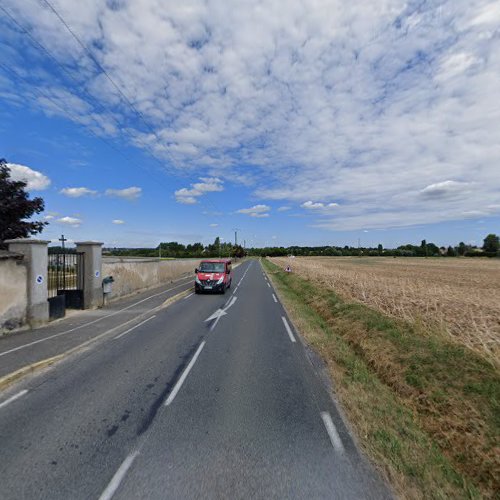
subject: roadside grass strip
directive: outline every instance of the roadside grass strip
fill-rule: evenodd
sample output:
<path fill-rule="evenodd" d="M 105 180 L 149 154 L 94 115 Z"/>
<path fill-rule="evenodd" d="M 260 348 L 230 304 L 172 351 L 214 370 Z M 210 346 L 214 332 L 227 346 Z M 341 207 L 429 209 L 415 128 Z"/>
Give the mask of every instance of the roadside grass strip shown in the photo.
<path fill-rule="evenodd" d="M 496 498 L 500 489 L 500 375 L 497 369 L 474 352 L 450 342 L 433 331 L 422 331 L 421 326 L 390 318 L 364 305 L 344 302 L 338 295 L 292 273 L 286 273 L 268 260 L 262 260 L 262 265 L 267 272 L 289 316 L 306 341 L 325 360 L 337 396 L 363 450 L 387 477 L 397 495 L 404 498 Z"/>

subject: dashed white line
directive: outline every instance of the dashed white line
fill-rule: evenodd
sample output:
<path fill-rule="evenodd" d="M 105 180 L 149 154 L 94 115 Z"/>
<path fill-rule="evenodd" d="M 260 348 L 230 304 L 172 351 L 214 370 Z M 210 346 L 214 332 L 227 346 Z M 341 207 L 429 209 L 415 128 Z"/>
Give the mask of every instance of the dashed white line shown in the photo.
<path fill-rule="evenodd" d="M 145 323 L 156 317 L 156 315 L 154 315 L 150 317 L 136 325 L 130 328 L 124 332 L 114 337 L 115 340 L 120 338 L 127 334 L 133 330 L 139 327 Z"/>
<path fill-rule="evenodd" d="M 322 418 L 331 442 L 334 448 L 341 453 L 345 452 L 344 451 L 344 447 L 342 442 L 333 422 L 329 412 L 321 412 L 321 416 Z"/>
<path fill-rule="evenodd" d="M 188 365 L 165 402 L 163 406 L 168 406 L 172 403 L 183 384 L 188 375 L 190 371 L 194 365 L 198 357 L 205 345 L 205 341 L 203 341 L 198 348 L 196 352 Z"/>
<path fill-rule="evenodd" d="M 24 395 L 29 391 L 27 390 L 23 390 L 12 396 L 0 404 L 0 408 L 6 407 L 8 405 L 14 401 L 18 399 Z"/>
<path fill-rule="evenodd" d="M 110 500 L 113 496 L 119 487 L 129 468 L 130 468 L 138 454 L 138 452 L 134 452 L 127 457 L 121 465 L 106 488 L 103 492 L 99 498 L 99 500 Z"/>
<path fill-rule="evenodd" d="M 271 288 L 271 284 L 270 286 L 269 282 L 267 282 L 267 286 L 270 288 Z"/>
<path fill-rule="evenodd" d="M 278 301 L 275 295 L 276 294 L 272 294 L 273 299 L 276 304 Z"/>
<path fill-rule="evenodd" d="M 282 317 L 282 320 L 286 329 L 287 332 L 292 342 L 296 342 L 296 340 L 287 321 L 285 317 Z"/>
<path fill-rule="evenodd" d="M 114 316 L 120 313 L 146 301 L 157 296 L 161 295 L 180 287 L 186 285 L 187 283 L 182 284 L 152 295 L 145 298 L 128 306 L 101 317 L 89 322 L 59 333 L 34 341 L 17 347 L 0 353 L 0 357 L 17 351 L 58 337 L 72 332 L 91 325 L 110 317 Z M 181 279 L 187 279 L 186 277 Z"/>

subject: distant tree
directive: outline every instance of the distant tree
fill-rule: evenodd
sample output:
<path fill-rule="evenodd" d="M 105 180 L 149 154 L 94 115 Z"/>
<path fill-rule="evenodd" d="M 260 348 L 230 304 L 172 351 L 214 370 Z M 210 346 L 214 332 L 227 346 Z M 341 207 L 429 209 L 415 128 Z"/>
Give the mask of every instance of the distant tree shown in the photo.
<path fill-rule="evenodd" d="M 500 237 L 495 234 L 490 234 L 486 236 L 486 237 L 483 241 L 483 247 L 482 247 L 485 252 L 492 253 L 497 253 L 500 249 Z"/>
<path fill-rule="evenodd" d="M 464 242 L 460 242 L 457 248 L 457 253 L 462 256 L 465 254 L 468 249 Z"/>
<path fill-rule="evenodd" d="M 456 256 L 456 252 L 454 248 L 450 246 L 447 249 L 446 254 L 447 256 L 452 257 Z"/>
<path fill-rule="evenodd" d="M 31 221 L 25 220 L 44 211 L 44 200 L 40 197 L 36 197 L 30 200 L 29 193 L 25 190 L 27 183 L 23 181 L 15 181 L 11 179 L 10 170 L 5 159 L 0 159 L 0 247 L 5 248 L 4 241 L 8 239 L 27 237 L 42 232 L 44 228 L 48 223 L 40 221 Z"/>
<path fill-rule="evenodd" d="M 378 249 L 378 255 L 381 255 L 383 251 L 383 246 L 382 244 L 378 244 L 377 251 Z"/>
<path fill-rule="evenodd" d="M 236 258 L 241 258 L 245 256 L 245 251 L 241 245 L 234 245 L 232 251 L 232 256 Z"/>

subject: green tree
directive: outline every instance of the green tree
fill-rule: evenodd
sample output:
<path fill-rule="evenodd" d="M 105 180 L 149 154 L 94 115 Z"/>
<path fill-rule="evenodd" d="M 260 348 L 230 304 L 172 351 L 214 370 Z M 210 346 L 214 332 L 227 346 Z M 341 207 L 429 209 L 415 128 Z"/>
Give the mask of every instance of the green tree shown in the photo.
<path fill-rule="evenodd" d="M 468 249 L 464 242 L 460 242 L 457 248 L 457 253 L 462 256 L 465 254 Z"/>
<path fill-rule="evenodd" d="M 499 251 L 500 247 L 500 237 L 495 234 L 490 234 L 486 236 L 486 237 L 483 241 L 483 249 L 485 252 L 492 253 L 496 253 Z"/>
<path fill-rule="evenodd" d="M 26 220 L 31 218 L 34 214 L 38 214 L 44 211 L 44 201 L 40 196 L 29 200 L 29 193 L 25 190 L 27 183 L 23 181 L 15 181 L 11 179 L 10 170 L 5 159 L 0 159 L 0 247 L 5 248 L 4 241 L 8 239 L 27 237 L 42 232 L 48 222 Z"/>
<path fill-rule="evenodd" d="M 456 253 L 454 248 L 450 246 L 447 249 L 446 255 L 450 257 L 452 257 L 456 256 Z"/>

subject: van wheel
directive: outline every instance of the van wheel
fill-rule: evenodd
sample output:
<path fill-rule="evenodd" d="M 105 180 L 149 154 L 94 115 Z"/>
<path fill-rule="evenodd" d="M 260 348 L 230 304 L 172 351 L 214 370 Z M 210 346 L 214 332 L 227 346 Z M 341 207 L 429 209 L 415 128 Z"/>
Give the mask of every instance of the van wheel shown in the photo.
<path fill-rule="evenodd" d="M 221 292 L 223 295 L 224 293 L 225 295 L 226 289 L 225 285 L 224 285 L 221 290 Z"/>

